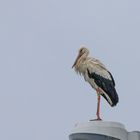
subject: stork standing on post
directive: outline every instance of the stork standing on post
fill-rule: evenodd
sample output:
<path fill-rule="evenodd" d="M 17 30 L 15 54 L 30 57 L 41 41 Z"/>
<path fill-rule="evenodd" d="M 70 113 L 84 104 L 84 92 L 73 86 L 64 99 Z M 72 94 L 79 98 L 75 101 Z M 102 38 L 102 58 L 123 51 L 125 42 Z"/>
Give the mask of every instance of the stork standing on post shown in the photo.
<path fill-rule="evenodd" d="M 87 48 L 83 47 L 79 50 L 79 53 L 72 67 L 72 68 L 74 67 L 76 72 L 83 75 L 85 80 L 85 81 L 89 82 L 90 85 L 96 90 L 98 102 L 97 103 L 97 109 L 96 116 L 97 114 L 97 119 L 94 120 L 101 120 L 100 115 L 100 96 L 101 94 L 112 107 L 116 105 L 117 104 L 119 100 L 118 95 L 115 88 L 115 83 L 114 79 L 112 75 L 107 69 L 99 60 L 94 58 L 88 57 L 89 53 L 89 51 Z"/>

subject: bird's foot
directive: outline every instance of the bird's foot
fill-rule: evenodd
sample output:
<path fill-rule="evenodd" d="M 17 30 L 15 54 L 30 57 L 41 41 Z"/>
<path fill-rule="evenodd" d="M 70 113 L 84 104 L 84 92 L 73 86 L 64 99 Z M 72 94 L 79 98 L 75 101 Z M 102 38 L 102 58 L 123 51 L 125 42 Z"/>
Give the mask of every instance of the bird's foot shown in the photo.
<path fill-rule="evenodd" d="M 98 119 L 92 119 L 89 121 L 102 121 L 102 119 L 100 118 L 96 118 Z"/>

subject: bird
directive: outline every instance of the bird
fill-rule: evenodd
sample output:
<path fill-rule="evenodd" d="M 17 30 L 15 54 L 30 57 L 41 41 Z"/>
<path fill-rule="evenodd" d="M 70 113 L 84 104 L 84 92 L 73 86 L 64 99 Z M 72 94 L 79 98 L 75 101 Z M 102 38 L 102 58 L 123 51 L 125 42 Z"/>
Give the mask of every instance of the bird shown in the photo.
<path fill-rule="evenodd" d="M 115 88 L 115 81 L 112 75 L 103 63 L 98 59 L 89 57 L 89 51 L 85 46 L 81 46 L 81 47 L 79 50 L 79 52 L 77 57 L 72 67 L 73 68 L 75 69 L 76 73 L 78 73 L 84 77 L 85 81 L 89 83 L 94 90 L 95 88 L 95 90 L 97 94 L 97 109 L 96 114 L 97 118 L 96 119 L 92 119 L 91 121 L 96 120 L 102 120 L 100 116 L 100 100 L 101 96 L 108 102 L 111 107 L 112 107 L 116 106 L 119 101 L 119 98 L 117 92 Z"/>

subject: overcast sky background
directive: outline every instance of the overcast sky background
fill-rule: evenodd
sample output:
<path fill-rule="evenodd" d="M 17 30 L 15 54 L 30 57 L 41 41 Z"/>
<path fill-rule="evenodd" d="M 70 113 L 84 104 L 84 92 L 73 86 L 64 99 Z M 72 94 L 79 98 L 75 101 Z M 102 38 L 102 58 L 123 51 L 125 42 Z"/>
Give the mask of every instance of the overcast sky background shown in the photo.
<path fill-rule="evenodd" d="M 100 59 L 112 73 L 116 82 L 116 88 L 118 92 L 120 100 L 119 104 L 112 109 L 103 98 L 101 105 L 101 116 L 104 121 L 115 121 L 124 123 L 128 131 L 140 130 L 140 83 L 140 0 L 50 0 L 26 0 L 22 1 L 16 0 L 1 0 L 0 3 L 0 139 L 3 140 L 56 140 L 66 140 L 75 123 L 81 122 L 85 122 L 92 118 L 96 118 L 96 95 L 94 90 L 79 76 L 71 68 L 81 44 L 86 44 L 90 51 L 90 55 Z"/>

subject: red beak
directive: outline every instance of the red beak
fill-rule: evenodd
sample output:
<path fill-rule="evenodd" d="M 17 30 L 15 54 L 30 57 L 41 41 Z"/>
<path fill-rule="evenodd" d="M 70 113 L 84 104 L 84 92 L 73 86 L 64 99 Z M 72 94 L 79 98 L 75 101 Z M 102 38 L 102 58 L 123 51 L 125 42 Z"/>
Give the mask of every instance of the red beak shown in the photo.
<path fill-rule="evenodd" d="M 78 60 L 81 56 L 80 52 L 76 59 L 72 67 L 72 68 L 76 65 Z"/>

